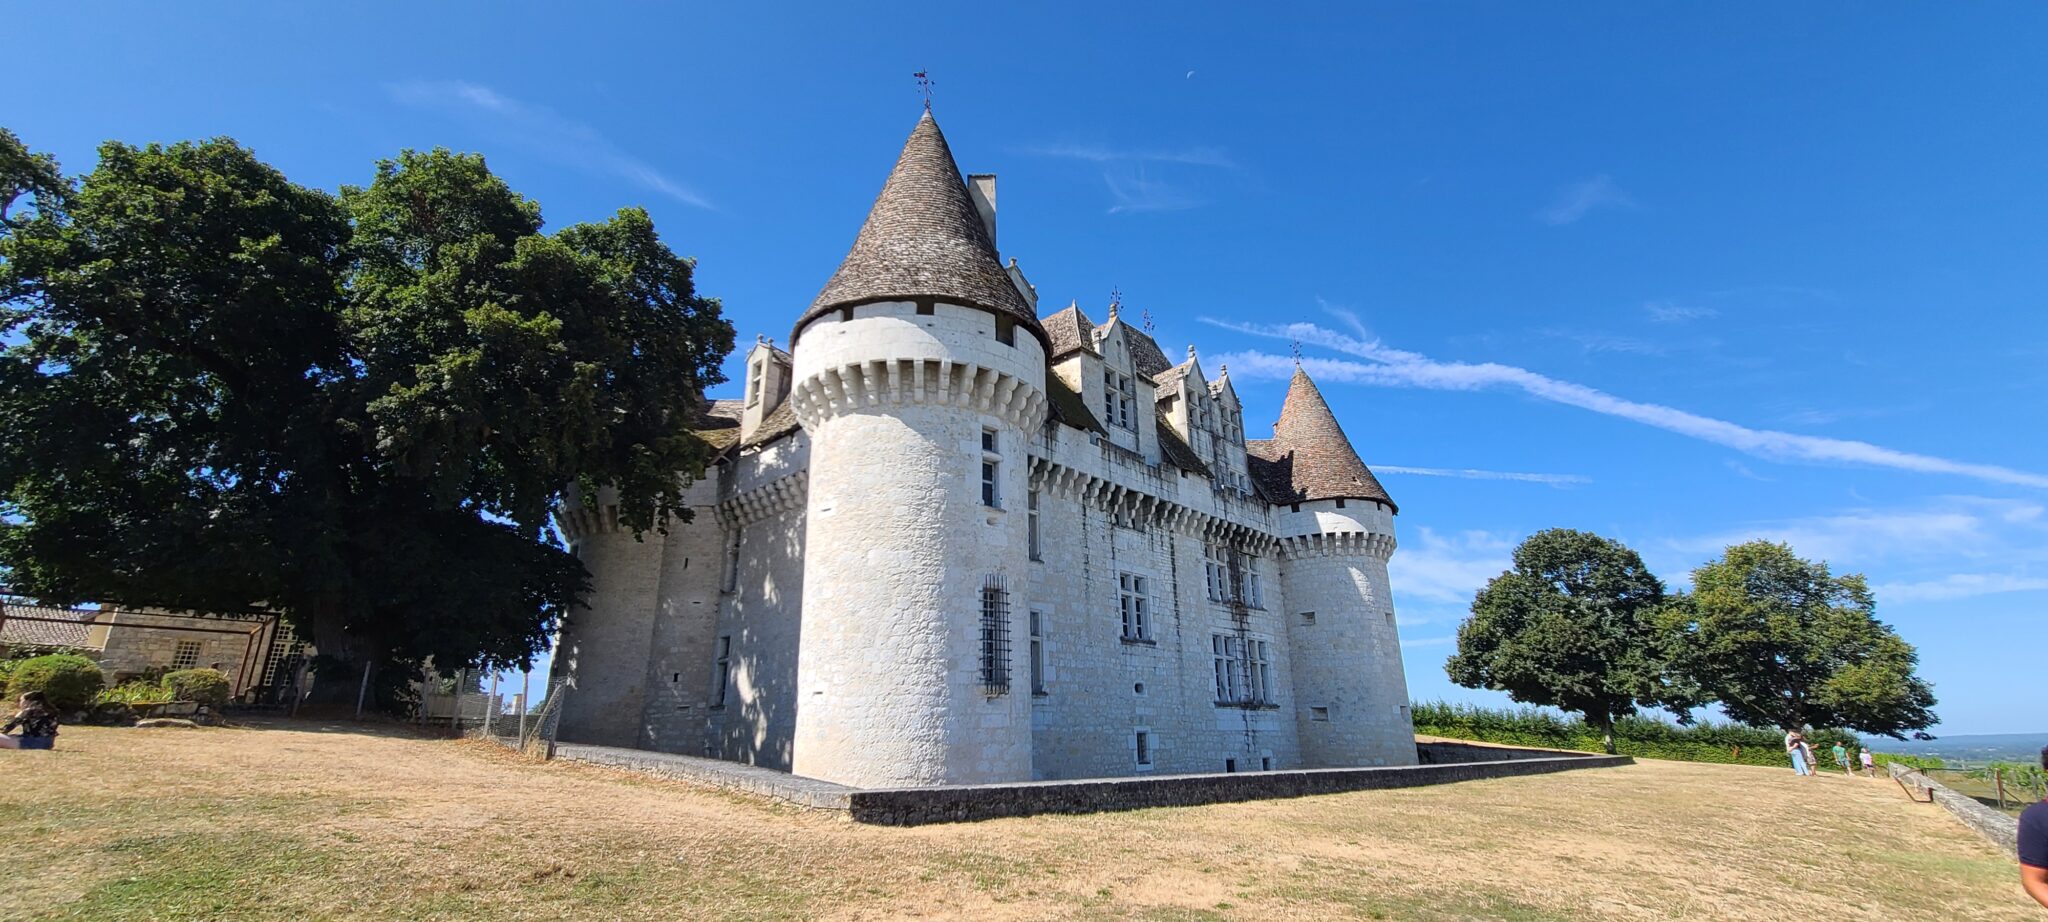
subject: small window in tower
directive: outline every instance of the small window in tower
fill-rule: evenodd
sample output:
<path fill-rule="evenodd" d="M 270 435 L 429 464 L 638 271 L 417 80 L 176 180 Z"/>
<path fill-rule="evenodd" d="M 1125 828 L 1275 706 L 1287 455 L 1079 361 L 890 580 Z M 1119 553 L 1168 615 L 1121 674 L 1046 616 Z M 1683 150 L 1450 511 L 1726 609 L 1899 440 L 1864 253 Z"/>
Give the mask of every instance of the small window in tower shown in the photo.
<path fill-rule="evenodd" d="M 996 329 L 995 334 L 998 341 L 1003 344 L 1015 346 L 1015 329 L 1016 323 L 1014 319 L 1007 316 L 997 316 L 996 321 Z"/>
<path fill-rule="evenodd" d="M 1001 508 L 1001 495 L 1000 488 L 1002 457 L 999 451 L 998 433 L 992 429 L 985 429 L 982 434 L 981 494 L 983 505 L 992 508 Z"/>
<path fill-rule="evenodd" d="M 1290 506 L 1290 511 L 1296 513 L 1301 511 L 1299 503 L 1291 503 Z"/>
<path fill-rule="evenodd" d="M 1145 731 L 1135 731 L 1136 764 L 1141 767 L 1148 767 L 1152 765 L 1152 756 L 1149 732 Z"/>
<path fill-rule="evenodd" d="M 935 303 L 929 299 L 921 299 L 916 304 L 916 313 L 919 315 L 935 315 Z"/>
<path fill-rule="evenodd" d="M 1027 541 L 1028 559 L 1035 561 L 1042 560 L 1041 552 L 1039 490 L 1031 489 L 1027 495 Z"/>
<path fill-rule="evenodd" d="M 1033 696 L 1046 697 L 1045 670 L 1042 613 L 1033 610 L 1029 615 L 1029 662 L 1031 689 Z"/>
<path fill-rule="evenodd" d="M 854 319 L 854 308 L 850 306 L 841 309 L 840 314 L 840 318 L 842 322 L 847 322 Z"/>
<path fill-rule="evenodd" d="M 1329 707 L 1310 707 L 1310 719 L 1313 721 L 1320 721 L 1325 722 L 1329 720 Z"/>
<path fill-rule="evenodd" d="M 1225 767 L 1224 771 L 1227 773 L 1237 773 L 1237 761 L 1233 758 L 1229 758 L 1225 760 Z"/>
<path fill-rule="evenodd" d="M 1272 757 L 1268 756 L 1261 756 L 1261 771 L 1272 771 Z"/>
<path fill-rule="evenodd" d="M 731 639 L 729 635 L 719 637 L 715 667 L 716 682 L 712 707 L 721 708 L 725 706 L 730 684 L 731 669 L 730 665 Z"/>

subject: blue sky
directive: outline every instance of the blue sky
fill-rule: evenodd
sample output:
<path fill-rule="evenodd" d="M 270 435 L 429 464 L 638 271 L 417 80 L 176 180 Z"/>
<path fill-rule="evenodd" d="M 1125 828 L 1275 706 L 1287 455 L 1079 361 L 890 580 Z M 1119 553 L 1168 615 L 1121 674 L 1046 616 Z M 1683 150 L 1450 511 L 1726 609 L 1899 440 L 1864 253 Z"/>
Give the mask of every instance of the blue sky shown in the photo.
<path fill-rule="evenodd" d="M 1276 415 L 1295 337 L 1357 446 L 1403 507 L 1394 577 L 1413 695 L 1498 702 L 1447 683 L 1440 666 L 1470 595 L 1532 530 L 1569 525 L 1626 540 L 1671 584 L 1728 543 L 1767 536 L 1872 579 L 1883 616 L 1919 647 L 1949 733 L 2040 731 L 2040 638 L 2048 596 L 2048 322 L 2048 184 L 2040 179 L 2048 133 L 2047 10 L 2037 5 L 1376 4 L 1355 6 L 1028 4 L 838 6 L 719 4 L 689 10 L 525 4 L 186 5 L 24 6 L 11 79 L 0 90 L 0 122 L 81 172 L 97 143 L 233 135 L 302 184 L 367 182 L 373 161 L 409 146 L 477 150 L 557 226 L 644 204 L 742 333 L 782 337 L 842 256 L 920 108 L 910 72 L 933 73 L 939 117 L 965 170 L 999 173 L 1000 239 L 1053 309 L 1075 298 L 1100 319 L 1112 288 L 1153 319 L 1169 353 L 1195 342 L 1209 365 L 1229 362 L 1256 437 Z"/>

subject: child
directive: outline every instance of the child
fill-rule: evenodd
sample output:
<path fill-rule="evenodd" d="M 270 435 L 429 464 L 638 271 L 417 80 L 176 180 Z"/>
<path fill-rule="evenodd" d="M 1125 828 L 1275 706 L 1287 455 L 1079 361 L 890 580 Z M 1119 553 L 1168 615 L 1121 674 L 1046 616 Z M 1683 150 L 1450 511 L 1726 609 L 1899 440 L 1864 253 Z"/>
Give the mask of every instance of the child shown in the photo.
<path fill-rule="evenodd" d="M 21 695 L 19 712 L 0 729 L 0 748 L 11 749 L 52 749 L 58 724 L 43 692 L 32 691 Z M 22 734 L 18 737 L 5 735 L 19 726 Z"/>
<path fill-rule="evenodd" d="M 1865 746 L 1860 751 L 1859 757 L 1861 766 L 1866 776 L 1875 777 L 1874 762 L 1873 752 Z"/>

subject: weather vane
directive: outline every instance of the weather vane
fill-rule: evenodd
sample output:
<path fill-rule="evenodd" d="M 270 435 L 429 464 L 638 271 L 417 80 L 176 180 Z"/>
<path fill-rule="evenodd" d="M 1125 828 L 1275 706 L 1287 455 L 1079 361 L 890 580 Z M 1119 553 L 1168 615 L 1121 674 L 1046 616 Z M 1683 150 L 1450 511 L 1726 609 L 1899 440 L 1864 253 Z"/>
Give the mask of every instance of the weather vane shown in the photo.
<path fill-rule="evenodd" d="M 1154 333 L 1154 323 L 1153 318 L 1148 308 L 1141 312 L 1141 322 L 1142 328 L 1148 335 Z"/>
<path fill-rule="evenodd" d="M 926 111 L 930 111 L 932 107 L 932 101 L 934 82 L 928 75 L 927 71 L 921 70 L 914 73 L 920 91 L 924 98 L 923 103 Z"/>
<path fill-rule="evenodd" d="M 1113 319 L 1119 315 L 1122 304 L 1120 288 L 1112 288 L 1112 298 L 1108 310 L 1109 315 Z"/>
<path fill-rule="evenodd" d="M 1299 339 L 1291 340 L 1291 350 L 1295 364 L 1299 367 L 1302 363 L 1302 355 L 1301 344 Z"/>

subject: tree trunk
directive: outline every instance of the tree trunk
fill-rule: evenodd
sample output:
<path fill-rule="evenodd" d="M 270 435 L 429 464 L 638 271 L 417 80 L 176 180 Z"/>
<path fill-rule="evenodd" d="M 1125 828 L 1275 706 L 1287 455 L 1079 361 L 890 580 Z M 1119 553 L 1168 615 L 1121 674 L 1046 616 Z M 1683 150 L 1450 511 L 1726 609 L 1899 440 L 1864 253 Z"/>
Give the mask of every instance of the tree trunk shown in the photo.
<path fill-rule="evenodd" d="M 1607 754 L 1612 755 L 1616 754 L 1613 732 L 1614 721 L 1611 713 L 1604 711 L 1591 715 L 1595 720 L 1595 725 L 1601 730 L 1603 750 Z"/>

